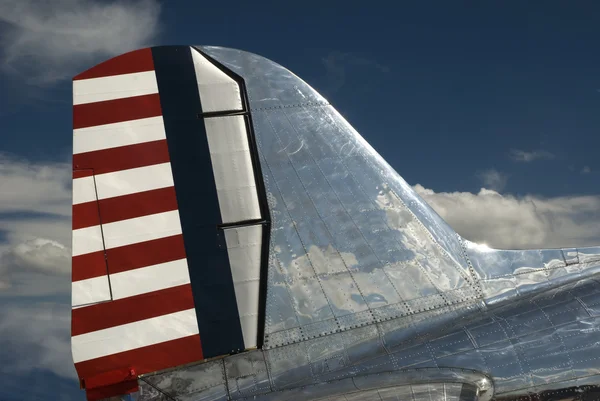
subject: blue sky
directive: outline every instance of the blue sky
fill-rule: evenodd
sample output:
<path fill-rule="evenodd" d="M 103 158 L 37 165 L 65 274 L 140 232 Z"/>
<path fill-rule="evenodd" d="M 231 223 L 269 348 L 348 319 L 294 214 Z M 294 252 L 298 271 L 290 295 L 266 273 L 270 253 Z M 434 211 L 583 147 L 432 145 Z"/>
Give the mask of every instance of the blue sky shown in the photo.
<path fill-rule="evenodd" d="M 287 66 L 325 95 L 410 183 L 422 182 L 438 190 L 476 191 L 482 183 L 473 170 L 494 168 L 510 176 L 505 189 L 516 194 L 534 193 L 549 196 L 571 193 L 593 193 L 598 174 L 580 174 L 586 166 L 593 172 L 600 169 L 594 153 L 600 139 L 596 134 L 600 123 L 600 79 L 598 71 L 600 56 L 596 48 L 600 35 L 597 17 L 600 5 L 585 1 L 576 8 L 550 3 L 518 2 L 481 2 L 415 2 L 411 5 L 372 8 L 343 6 L 335 2 L 306 3 L 293 9 L 283 3 L 278 6 L 241 2 L 235 9 L 227 2 L 206 6 L 200 2 L 163 6 L 159 16 L 160 32 L 147 41 L 152 44 L 185 43 L 212 44 L 243 48 L 266 56 Z M 11 138 L 3 143 L 5 150 L 35 158 L 54 160 L 68 157 L 70 143 L 70 83 L 66 79 L 43 93 L 21 94 L 16 102 L 11 95 L 2 99 L 3 123 Z M 511 148 L 527 151 L 545 150 L 554 156 L 535 163 L 516 163 L 509 157 Z M 4 88 L 19 88 L 19 82 L 2 82 Z M 73 72 L 91 63 L 64 67 Z"/>
<path fill-rule="evenodd" d="M 191 2 L 147 0 L 117 1 L 59 0 L 46 4 L 29 0 L 4 0 L 0 5 L 0 121 L 2 125 L 0 161 L 0 351 L 0 400 L 35 400 L 43 387 L 61 399 L 82 399 L 70 365 L 68 330 L 70 218 L 69 164 L 71 149 L 71 76 L 110 57 L 136 48 L 159 44 L 199 44 L 229 46 L 258 53 L 284 65 L 321 92 L 415 189 L 462 235 L 498 247 L 578 246 L 600 244 L 600 165 L 597 154 L 600 143 L 600 2 L 582 1 L 574 5 L 561 1 L 526 2 L 516 1 L 468 1 L 370 2 L 357 7 L 347 2 Z M 31 327 L 26 336 L 17 335 L 24 323 Z"/>

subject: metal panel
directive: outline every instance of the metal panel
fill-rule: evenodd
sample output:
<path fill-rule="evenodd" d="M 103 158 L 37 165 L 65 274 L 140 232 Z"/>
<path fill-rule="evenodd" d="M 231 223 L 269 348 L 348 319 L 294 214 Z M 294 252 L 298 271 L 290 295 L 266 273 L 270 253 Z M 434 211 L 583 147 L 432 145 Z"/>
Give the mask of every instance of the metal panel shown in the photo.
<path fill-rule="evenodd" d="M 147 385 L 156 390 L 168 395 L 170 400 L 171 398 L 194 400 L 201 399 L 218 400 L 220 396 L 224 397 L 226 393 L 225 389 L 226 385 L 225 373 L 223 360 L 215 360 L 187 367 L 183 369 L 172 370 L 158 374 L 146 375 L 140 381 L 141 384 L 147 383 Z M 144 391 L 144 385 L 140 388 Z"/>
<path fill-rule="evenodd" d="M 198 85 L 198 91 L 200 95 L 200 100 L 202 104 L 202 111 L 205 113 L 210 112 L 227 111 L 242 110 L 242 105 L 240 91 L 238 84 L 194 49 L 191 49 L 192 57 Z"/>
<path fill-rule="evenodd" d="M 223 223 L 231 223 L 262 218 L 259 206 L 257 188 L 251 159 L 247 133 L 243 116 L 230 116 L 228 117 L 212 117 L 204 120 L 219 203 Z"/>
<path fill-rule="evenodd" d="M 227 385 L 231 399 L 247 398 L 253 396 L 270 392 L 271 388 L 266 364 L 263 353 L 259 351 L 255 351 L 229 357 L 225 361 L 225 369 L 227 380 Z"/>
<path fill-rule="evenodd" d="M 342 119 L 328 106 L 318 107 L 302 107 L 253 112 L 253 119 L 266 182 L 273 216 L 271 246 L 274 253 L 269 269 L 282 274 L 281 280 L 269 282 L 269 298 L 276 295 L 275 287 L 285 286 L 293 301 L 304 306 L 315 305 L 310 312 L 297 313 L 297 324 L 302 325 L 348 315 L 359 317 L 356 313 L 411 301 L 416 312 L 449 304 L 443 293 L 473 286 L 469 271 L 456 261 L 433 239 L 390 186 L 398 180 L 398 176 L 380 177 L 378 159 L 363 149 L 347 155 L 342 150 L 344 143 L 354 143 L 354 149 L 364 148 L 354 132 L 341 130 Z M 278 298 L 276 302 L 268 302 L 266 332 L 273 335 L 278 329 L 277 320 L 286 298 Z M 454 298 L 452 302 L 461 302 L 477 296 L 475 291 L 463 298 Z M 357 320 L 346 327 L 362 324 Z M 249 81 L 248 90 L 253 90 Z"/>
<path fill-rule="evenodd" d="M 261 256 L 263 225 L 254 225 L 252 226 L 224 229 L 234 287 L 243 335 L 246 349 L 257 347 L 259 303 Z"/>

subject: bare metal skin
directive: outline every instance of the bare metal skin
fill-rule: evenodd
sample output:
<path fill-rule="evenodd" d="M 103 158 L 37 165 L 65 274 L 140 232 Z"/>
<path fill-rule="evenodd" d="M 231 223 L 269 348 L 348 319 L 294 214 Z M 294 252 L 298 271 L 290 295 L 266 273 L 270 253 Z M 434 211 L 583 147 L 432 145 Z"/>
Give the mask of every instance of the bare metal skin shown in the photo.
<path fill-rule="evenodd" d="M 595 399 L 596 384 L 600 382 L 599 320 L 600 284 L 594 277 L 600 268 L 600 248 L 529 250 L 493 250 L 459 237 L 322 96 L 290 71 L 263 57 L 237 50 L 215 47 L 195 48 L 244 79 L 271 218 L 264 337 L 261 349 L 141 376 L 139 393 L 129 396 L 139 400 L 416 400 L 514 400 Z M 407 147 L 397 152 L 422 152 L 425 164 L 427 150 Z M 403 135 L 390 126 L 389 135 Z"/>

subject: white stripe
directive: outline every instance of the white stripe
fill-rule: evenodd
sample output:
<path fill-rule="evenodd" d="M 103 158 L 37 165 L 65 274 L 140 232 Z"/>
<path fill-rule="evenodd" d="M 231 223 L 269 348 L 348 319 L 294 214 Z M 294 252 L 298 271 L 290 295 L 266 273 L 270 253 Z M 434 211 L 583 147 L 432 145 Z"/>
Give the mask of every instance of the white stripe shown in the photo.
<path fill-rule="evenodd" d="M 198 330 L 195 309 L 187 310 L 101 330 L 72 337 L 72 349 L 73 359 L 75 363 L 110 355 L 172 340 L 198 334 Z"/>
<path fill-rule="evenodd" d="M 262 225 L 256 225 L 247 227 L 226 229 L 225 236 L 236 298 L 244 342 L 246 349 L 256 347 L 258 321 L 259 299 L 262 232 Z"/>
<path fill-rule="evenodd" d="M 105 245 L 107 249 L 133 244 L 180 234 L 182 233 L 180 223 L 179 212 L 176 210 L 115 222 L 102 225 L 104 234 Z"/>
<path fill-rule="evenodd" d="M 224 223 L 228 223 L 247 220 L 257 219 L 261 217 L 256 186 L 249 148 L 245 124 L 242 116 L 231 116 L 227 117 L 211 118 L 205 119 L 205 124 L 218 197 L 221 214 Z"/>
<path fill-rule="evenodd" d="M 242 328 L 242 331 L 245 347 L 247 349 L 257 348 L 258 318 L 257 315 L 252 316 L 240 316 L 240 320 Z"/>
<path fill-rule="evenodd" d="M 79 80 L 73 81 L 73 105 L 104 101 L 150 94 L 159 92 L 158 90 L 155 71 L 148 71 L 104 77 Z"/>
<path fill-rule="evenodd" d="M 259 280 L 240 283 L 234 283 L 234 287 L 240 319 L 245 348 L 253 348 L 257 346 L 257 335 L 259 303 L 259 290 L 260 284 Z"/>
<path fill-rule="evenodd" d="M 114 300 L 133 296 L 156 291 L 190 283 L 188 268 L 186 259 L 179 260 L 132 270 L 113 274 L 110 275 L 110 285 L 112 289 L 112 299 Z M 109 300 L 111 299 L 109 284 L 107 276 L 102 276 L 73 282 L 72 291 L 72 305 L 76 306 Z"/>
<path fill-rule="evenodd" d="M 163 163 L 154 165 L 108 173 L 95 176 L 96 182 L 94 186 L 94 177 L 88 177 L 78 178 L 73 180 L 73 205 L 93 201 L 97 199 L 104 199 L 158 189 L 162 188 L 171 187 L 174 185 L 171 167 L 170 163 Z"/>
<path fill-rule="evenodd" d="M 232 274 L 233 282 L 241 282 L 253 280 L 258 280 L 260 277 L 261 251 L 262 241 L 262 225 L 253 225 L 251 226 L 225 229 L 224 232 Z"/>
<path fill-rule="evenodd" d="M 240 316 L 258 316 L 259 290 L 259 279 L 254 281 L 251 281 L 234 283 L 236 298 L 239 299 L 238 304 L 238 311 Z"/>
<path fill-rule="evenodd" d="M 187 261 L 186 258 L 174 261 L 160 264 L 132 270 L 109 275 L 112 289 L 113 299 L 119 299 L 133 296 L 156 291 L 190 283 Z"/>
<path fill-rule="evenodd" d="M 75 129 L 73 131 L 73 154 L 76 154 L 142 143 L 158 140 L 165 139 L 166 137 L 163 118 L 162 116 L 153 117 L 90 127 Z"/>
<path fill-rule="evenodd" d="M 73 180 L 73 205 L 93 201 L 97 199 L 104 199 L 173 186 L 174 182 L 170 162 L 158 164 L 97 175 L 95 177 L 96 183 L 93 176 L 78 178 Z"/>
<path fill-rule="evenodd" d="M 241 96 L 239 87 L 237 83 L 209 61 L 197 51 L 190 48 L 194 65 L 202 107 L 202 112 L 208 112 L 232 110 L 242 110 Z"/>
<path fill-rule="evenodd" d="M 218 189 L 217 192 L 221 214 L 224 223 L 230 223 L 248 220 L 261 219 L 260 210 L 258 204 L 257 191 L 255 186 L 250 187 L 230 188 L 222 189 Z"/>
<path fill-rule="evenodd" d="M 98 175 L 96 177 L 96 183 L 98 199 L 104 199 L 168 187 L 172 187 L 174 185 L 172 172 L 170 163 L 159 164 L 125 170 Z"/>
<path fill-rule="evenodd" d="M 106 301 L 110 301 L 111 297 L 108 276 L 102 276 L 84 280 L 76 281 L 72 283 L 72 305 L 73 307 L 91 304 Z"/>
<path fill-rule="evenodd" d="M 72 188 L 73 194 L 73 205 L 94 201 L 96 200 L 96 190 L 93 176 L 85 177 L 74 179 Z"/>
<path fill-rule="evenodd" d="M 81 255 L 103 250 L 105 245 L 107 250 L 108 249 L 147 241 L 166 237 L 181 234 L 181 228 L 178 211 L 176 210 L 111 223 L 102 225 L 104 236 L 104 247 L 100 225 L 73 230 L 73 238 L 72 249 L 73 256 Z"/>
<path fill-rule="evenodd" d="M 73 230 L 72 239 L 72 256 L 76 256 L 90 253 L 103 250 L 104 249 L 103 245 L 102 234 L 100 225 Z"/>
<path fill-rule="evenodd" d="M 229 116 L 225 117 L 215 117 L 205 119 L 205 126 L 207 130 L 209 146 L 210 152 L 216 154 L 222 154 L 242 152 L 243 153 L 249 153 L 249 149 L 248 138 L 244 118 L 243 116 Z"/>

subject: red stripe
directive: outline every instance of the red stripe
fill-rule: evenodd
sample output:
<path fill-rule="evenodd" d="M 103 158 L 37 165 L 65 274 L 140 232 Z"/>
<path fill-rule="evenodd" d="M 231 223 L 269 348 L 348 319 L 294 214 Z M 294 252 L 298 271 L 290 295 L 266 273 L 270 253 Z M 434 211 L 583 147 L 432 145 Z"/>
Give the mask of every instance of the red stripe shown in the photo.
<path fill-rule="evenodd" d="M 85 104 L 73 105 L 73 128 L 76 129 L 120 122 L 152 117 L 159 116 L 162 114 L 158 93 L 146 95 L 117 99 Z"/>
<path fill-rule="evenodd" d="M 130 368 L 124 368 L 102 373 L 96 376 L 86 377 L 85 381 L 82 383 L 82 387 L 88 390 L 94 388 L 106 386 L 107 383 L 117 383 L 129 381 L 137 380 L 137 375 L 134 369 Z"/>
<path fill-rule="evenodd" d="M 72 229 L 74 230 L 87 227 L 95 226 L 100 224 L 100 219 L 97 201 L 93 201 L 84 203 L 81 204 L 73 205 L 72 214 Z"/>
<path fill-rule="evenodd" d="M 170 211 L 177 209 L 177 201 L 174 186 L 165 188 L 105 199 L 99 201 L 100 212 L 103 224 Z M 73 229 L 85 228 L 99 224 L 97 202 L 93 201 L 73 206 Z"/>
<path fill-rule="evenodd" d="M 189 363 L 199 361 L 203 359 L 203 355 L 200 336 L 198 334 L 169 341 L 111 355 L 77 363 L 74 365 L 80 378 L 84 378 L 117 369 L 128 368 L 135 369 L 136 374 L 140 375 Z"/>
<path fill-rule="evenodd" d="M 107 255 L 109 270 L 111 274 L 172 261 L 186 258 L 186 254 L 182 234 L 158 239 L 110 249 L 107 250 Z"/>
<path fill-rule="evenodd" d="M 186 258 L 186 254 L 182 234 L 163 238 L 106 250 L 106 258 L 108 261 L 108 271 L 112 274 L 182 259 Z M 75 256 L 72 260 L 72 282 L 107 275 L 107 268 L 104 251 Z"/>
<path fill-rule="evenodd" d="M 186 284 L 175 287 L 103 303 L 93 305 L 72 310 L 72 336 L 75 336 L 95 331 L 165 315 L 194 308 L 194 302 L 190 284 Z"/>
<path fill-rule="evenodd" d="M 88 79 L 116 75 L 148 71 L 154 70 L 151 48 L 145 48 L 120 55 L 99 64 L 81 73 L 73 78 L 75 80 Z"/>
<path fill-rule="evenodd" d="M 93 174 L 94 174 L 92 169 L 87 169 L 83 170 L 74 170 L 73 173 L 73 179 L 81 178 L 86 177 L 93 176 Z"/>
<path fill-rule="evenodd" d="M 108 273 L 104 250 L 91 253 L 72 257 L 72 280 L 73 282 L 106 275 Z"/>
<path fill-rule="evenodd" d="M 177 209 L 177 201 L 174 187 L 167 187 L 159 189 L 106 199 L 100 200 L 100 208 L 102 223 L 105 224 L 137 217 L 170 211 Z"/>
<path fill-rule="evenodd" d="M 168 147 L 166 139 L 161 140 L 119 147 L 89 152 L 73 155 L 73 164 L 78 168 L 93 168 L 96 175 L 157 164 L 170 162 Z"/>

